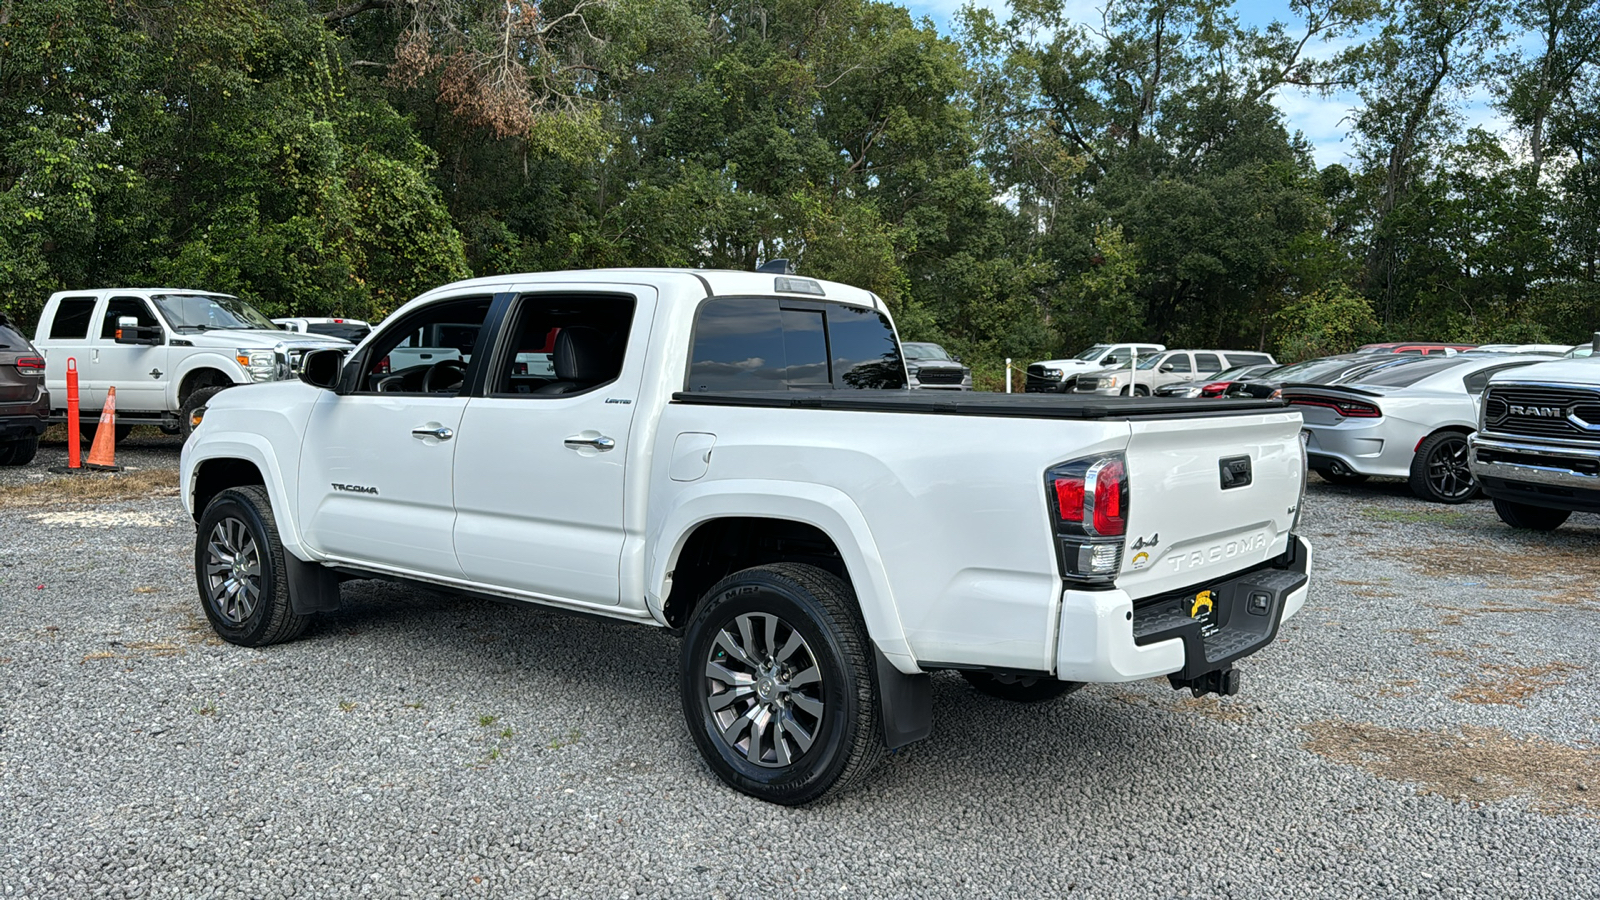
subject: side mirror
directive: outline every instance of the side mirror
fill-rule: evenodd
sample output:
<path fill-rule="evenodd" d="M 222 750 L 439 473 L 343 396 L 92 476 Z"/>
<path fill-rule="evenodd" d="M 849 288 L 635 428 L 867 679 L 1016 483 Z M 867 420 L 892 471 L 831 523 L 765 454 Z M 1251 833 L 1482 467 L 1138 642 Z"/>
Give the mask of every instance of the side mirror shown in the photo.
<path fill-rule="evenodd" d="M 1102 362 L 1103 365 L 1110 367 L 1114 367 L 1122 365 L 1125 360 L 1120 357 L 1113 355 L 1111 356 L 1107 356 Z"/>
<path fill-rule="evenodd" d="M 118 319 L 115 335 L 115 342 L 119 344 L 132 345 L 160 345 L 165 341 L 160 326 L 139 326 L 137 318 L 124 316 Z"/>
<path fill-rule="evenodd" d="M 961 357 L 957 355 L 952 355 L 951 357 L 952 361 L 959 363 L 962 362 Z"/>
<path fill-rule="evenodd" d="M 302 359 L 298 378 L 303 382 L 323 390 L 335 390 L 339 380 L 344 356 L 343 351 L 331 348 L 308 351 Z"/>
<path fill-rule="evenodd" d="M 1159 371 L 1163 373 L 1172 373 L 1175 369 L 1175 364 L 1170 362 L 1162 364 L 1159 368 Z"/>

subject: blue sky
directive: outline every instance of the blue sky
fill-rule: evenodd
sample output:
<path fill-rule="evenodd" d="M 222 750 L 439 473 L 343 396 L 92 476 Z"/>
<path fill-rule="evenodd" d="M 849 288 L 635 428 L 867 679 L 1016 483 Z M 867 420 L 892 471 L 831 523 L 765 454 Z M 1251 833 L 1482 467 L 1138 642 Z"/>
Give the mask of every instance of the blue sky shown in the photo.
<path fill-rule="evenodd" d="M 1300 130 L 1313 147 L 1319 166 L 1346 161 L 1351 145 L 1345 134 L 1349 131 L 1348 117 L 1359 101 L 1353 93 L 1346 93 L 1326 97 L 1315 91 L 1284 89 L 1273 100 L 1283 112 L 1290 130 Z M 1290 32 L 1294 34 L 1288 0 L 1241 0 L 1233 6 L 1242 21 L 1263 26 L 1276 18 L 1291 24 Z M 925 16 L 933 20 L 942 34 L 952 34 L 951 19 L 968 0 L 899 0 L 917 17 Z M 1498 133 L 1504 129 L 1483 96 L 1468 103 L 1463 111 L 1466 126 L 1481 126 Z M 1082 21 L 1096 20 L 1105 0 L 1065 0 L 1068 10 L 1078 10 L 1077 18 Z M 976 6 L 992 8 L 1002 21 L 1007 13 L 1007 0 L 971 0 Z M 1310 48 L 1313 56 L 1331 55 L 1337 48 L 1325 45 Z"/>

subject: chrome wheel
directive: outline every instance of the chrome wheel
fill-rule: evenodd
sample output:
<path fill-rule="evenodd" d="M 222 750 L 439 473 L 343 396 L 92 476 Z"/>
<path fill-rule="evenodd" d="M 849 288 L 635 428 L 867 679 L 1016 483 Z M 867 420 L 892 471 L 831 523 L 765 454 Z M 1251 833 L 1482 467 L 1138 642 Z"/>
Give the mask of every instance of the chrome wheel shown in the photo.
<path fill-rule="evenodd" d="M 261 551 L 245 522 L 237 518 L 227 517 L 217 522 L 211 532 L 206 546 L 205 573 L 208 601 L 217 614 L 231 625 L 242 625 L 254 613 L 261 596 Z"/>
<path fill-rule="evenodd" d="M 789 766 L 812 748 L 822 723 L 824 683 L 818 661 L 802 634 L 775 615 L 757 612 L 738 615 L 719 630 L 704 665 L 706 701 L 721 741 L 749 762 L 764 767 Z"/>
<path fill-rule="evenodd" d="M 1468 464 L 1467 442 L 1458 435 L 1437 442 L 1427 461 L 1427 474 L 1429 485 L 1441 499 L 1453 499 L 1467 497 L 1477 488 Z"/>

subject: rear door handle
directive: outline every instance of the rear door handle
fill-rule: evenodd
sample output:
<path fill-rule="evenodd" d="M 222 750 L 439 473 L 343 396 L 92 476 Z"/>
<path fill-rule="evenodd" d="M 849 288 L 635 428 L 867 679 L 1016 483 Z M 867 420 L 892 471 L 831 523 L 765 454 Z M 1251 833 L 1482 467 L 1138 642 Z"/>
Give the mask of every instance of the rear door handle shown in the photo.
<path fill-rule="evenodd" d="M 611 438 L 602 436 L 591 439 L 577 438 L 568 438 L 564 442 L 567 447 L 591 447 L 600 451 L 609 451 L 615 447 L 615 441 Z"/>
<path fill-rule="evenodd" d="M 441 441 L 450 440 L 454 434 L 453 430 L 446 426 L 428 427 L 424 426 L 422 427 L 414 428 L 411 433 L 415 436 L 420 437 L 433 437 Z"/>

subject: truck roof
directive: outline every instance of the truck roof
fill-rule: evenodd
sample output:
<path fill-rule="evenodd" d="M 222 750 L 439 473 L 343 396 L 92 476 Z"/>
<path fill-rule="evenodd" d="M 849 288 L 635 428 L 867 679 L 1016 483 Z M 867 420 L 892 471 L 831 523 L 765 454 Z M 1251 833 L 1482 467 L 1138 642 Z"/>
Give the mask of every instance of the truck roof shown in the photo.
<path fill-rule="evenodd" d="M 203 289 L 183 288 L 155 287 L 102 287 L 77 290 L 68 290 L 56 291 L 51 295 L 51 299 L 58 297 L 125 292 L 175 294 L 190 294 L 216 296 L 235 296 L 224 292 Z"/>
<path fill-rule="evenodd" d="M 748 295 L 769 296 L 775 293 L 793 294 L 798 299 L 809 298 L 842 302 L 882 309 L 884 304 L 873 293 L 849 285 L 805 276 L 741 271 L 677 268 L 610 268 L 496 275 L 455 282 L 426 292 L 418 300 L 443 291 L 479 287 L 490 288 L 510 285 L 558 282 L 569 283 L 617 283 L 621 281 L 648 284 L 677 284 L 696 287 L 703 296 L 733 296 Z M 813 285 L 821 289 L 821 294 L 806 290 L 785 290 L 778 285 L 783 281 Z"/>

